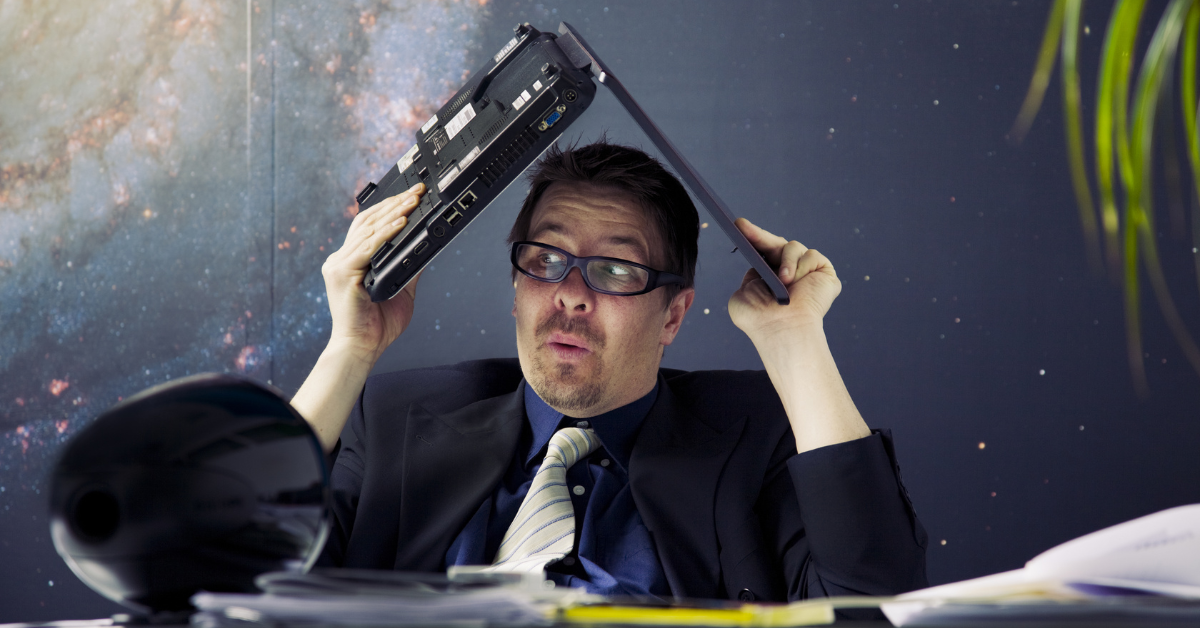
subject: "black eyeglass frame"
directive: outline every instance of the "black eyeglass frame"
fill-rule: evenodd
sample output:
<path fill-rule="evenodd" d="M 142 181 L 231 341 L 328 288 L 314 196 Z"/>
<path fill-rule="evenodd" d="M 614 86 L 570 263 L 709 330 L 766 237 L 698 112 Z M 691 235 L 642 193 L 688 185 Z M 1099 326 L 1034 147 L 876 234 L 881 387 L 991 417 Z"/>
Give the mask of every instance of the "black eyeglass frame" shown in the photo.
<path fill-rule="evenodd" d="M 618 258 L 599 256 L 579 257 L 557 247 L 534 241 L 519 241 L 513 243 L 510 250 L 510 261 L 514 268 L 522 274 L 535 280 L 547 283 L 559 283 L 566 279 L 573 268 L 578 268 L 585 284 L 594 292 L 617 296 L 634 296 L 647 293 L 663 286 L 676 284 L 683 285 L 685 280 L 682 276 L 664 271 L 660 271 L 644 265 Z M 601 289 L 594 286 L 588 277 L 587 264 L 593 261 L 604 261 L 620 263 L 643 269 L 648 273 L 646 287 L 637 292 L 617 292 Z M 521 267 L 517 260 L 517 251 L 523 245 L 531 245 L 555 251 L 566 257 L 566 269 L 558 279 L 550 279 L 532 274 Z"/>

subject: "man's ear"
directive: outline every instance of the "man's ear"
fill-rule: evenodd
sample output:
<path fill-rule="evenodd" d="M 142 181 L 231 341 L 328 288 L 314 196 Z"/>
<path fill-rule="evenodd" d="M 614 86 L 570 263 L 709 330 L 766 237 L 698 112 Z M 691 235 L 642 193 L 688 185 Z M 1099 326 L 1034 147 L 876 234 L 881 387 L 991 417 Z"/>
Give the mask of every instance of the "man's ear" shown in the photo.
<path fill-rule="evenodd" d="M 692 305 L 695 294 L 694 288 L 683 288 L 671 299 L 665 312 L 664 326 L 660 336 L 660 344 L 665 347 L 671 344 L 681 328 L 685 315 Z"/>

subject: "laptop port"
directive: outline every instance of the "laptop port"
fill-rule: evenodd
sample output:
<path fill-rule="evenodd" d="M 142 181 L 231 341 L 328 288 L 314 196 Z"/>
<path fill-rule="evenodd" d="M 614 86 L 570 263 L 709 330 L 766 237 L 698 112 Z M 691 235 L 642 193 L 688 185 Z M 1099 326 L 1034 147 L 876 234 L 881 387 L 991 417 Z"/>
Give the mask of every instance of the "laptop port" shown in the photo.
<path fill-rule="evenodd" d="M 440 225 L 435 225 L 430 229 L 430 233 L 435 237 L 440 238 L 445 235 L 445 228 Z M 422 244 L 418 246 L 418 253 L 421 248 L 427 244 L 423 242 Z"/>
<path fill-rule="evenodd" d="M 566 105 L 558 105 L 550 114 L 545 117 L 539 125 L 538 129 L 543 132 L 547 130 L 551 127 L 563 117 L 563 113 L 566 109 Z"/>
<path fill-rule="evenodd" d="M 472 191 L 466 191 L 458 200 L 458 202 L 464 210 L 469 208 L 477 201 L 477 197 Z"/>
<path fill-rule="evenodd" d="M 441 218 L 446 221 L 449 225 L 454 226 L 464 216 L 458 212 L 456 208 L 452 207 L 442 214 Z"/>

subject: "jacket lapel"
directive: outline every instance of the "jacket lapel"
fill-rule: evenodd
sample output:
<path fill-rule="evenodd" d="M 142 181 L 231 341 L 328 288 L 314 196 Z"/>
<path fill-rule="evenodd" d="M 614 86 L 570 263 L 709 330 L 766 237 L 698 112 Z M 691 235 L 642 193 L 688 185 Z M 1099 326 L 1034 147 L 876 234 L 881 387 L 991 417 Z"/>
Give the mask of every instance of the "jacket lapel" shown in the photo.
<path fill-rule="evenodd" d="M 441 569 L 445 553 L 463 526 L 500 482 L 512 459 L 524 419 L 523 386 L 518 386 L 514 392 L 474 403 L 448 414 L 436 415 L 417 404 L 410 405 L 404 444 L 404 457 L 397 551 L 394 568 L 398 570 L 436 571 Z"/>
<path fill-rule="evenodd" d="M 658 554 L 673 595 L 677 597 L 712 598 L 718 595 L 720 579 L 719 547 L 715 524 L 715 504 L 717 484 L 726 461 L 740 437 L 745 421 L 743 416 L 720 432 L 694 417 L 681 406 L 664 379 L 658 397 L 642 427 L 630 458 L 630 484 L 637 510 L 655 540 Z"/>

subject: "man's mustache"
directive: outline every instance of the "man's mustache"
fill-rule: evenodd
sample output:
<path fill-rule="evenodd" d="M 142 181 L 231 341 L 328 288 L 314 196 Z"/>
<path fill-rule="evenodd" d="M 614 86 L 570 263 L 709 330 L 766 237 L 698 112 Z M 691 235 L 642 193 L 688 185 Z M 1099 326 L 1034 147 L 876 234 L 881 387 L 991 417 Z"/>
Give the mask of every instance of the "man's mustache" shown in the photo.
<path fill-rule="evenodd" d="M 564 311 L 556 311 L 539 323 L 536 329 L 536 336 L 542 338 L 556 331 L 576 336 L 586 341 L 593 350 L 603 349 L 605 345 L 605 338 L 602 333 L 592 328 L 588 319 L 577 317 L 568 317 Z"/>

